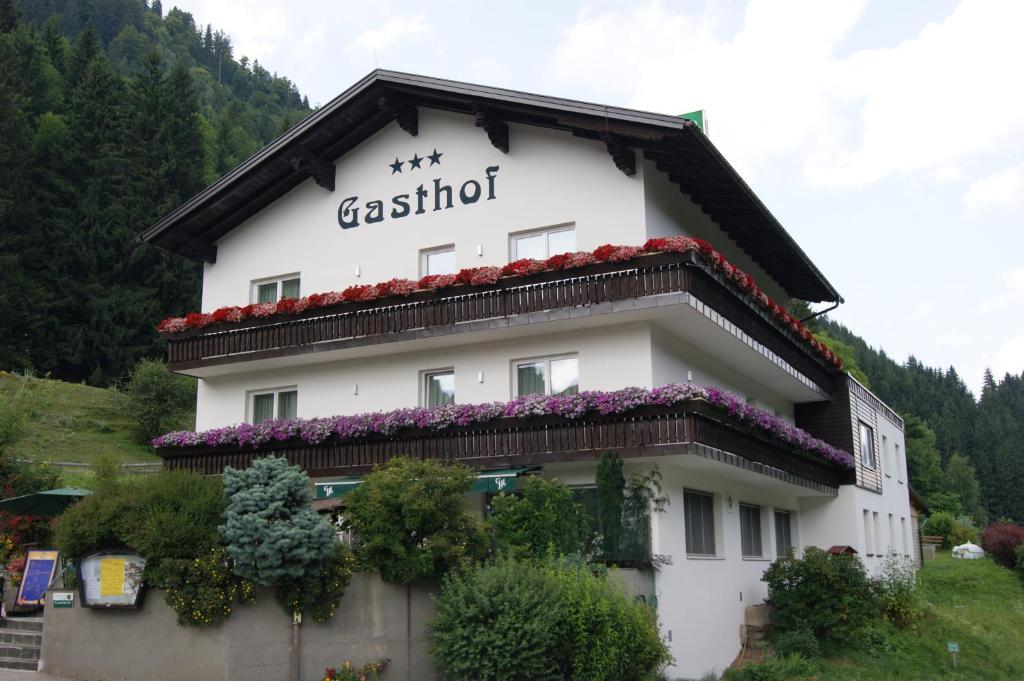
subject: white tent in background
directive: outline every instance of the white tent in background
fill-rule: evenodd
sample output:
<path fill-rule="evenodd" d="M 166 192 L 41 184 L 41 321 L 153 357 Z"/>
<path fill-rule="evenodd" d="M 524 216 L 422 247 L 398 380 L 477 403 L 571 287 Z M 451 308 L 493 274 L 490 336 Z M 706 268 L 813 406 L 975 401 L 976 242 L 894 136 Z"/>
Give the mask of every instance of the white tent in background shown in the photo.
<path fill-rule="evenodd" d="M 985 553 L 981 547 L 972 543 L 966 543 L 952 548 L 952 554 L 953 558 L 964 559 L 980 559 L 984 557 Z"/>

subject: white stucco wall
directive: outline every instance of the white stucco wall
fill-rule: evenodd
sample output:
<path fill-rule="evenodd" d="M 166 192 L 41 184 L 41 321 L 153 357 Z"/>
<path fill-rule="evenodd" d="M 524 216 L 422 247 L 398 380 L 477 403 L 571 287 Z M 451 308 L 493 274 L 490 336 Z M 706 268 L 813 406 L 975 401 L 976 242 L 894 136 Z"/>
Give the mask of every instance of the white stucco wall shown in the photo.
<path fill-rule="evenodd" d="M 606 242 L 640 244 L 645 240 L 642 175 L 627 177 L 615 167 L 602 143 L 575 138 L 569 133 L 522 125 L 510 125 L 510 153 L 505 154 L 493 147 L 471 116 L 421 109 L 419 135 L 413 138 L 392 123 L 336 162 L 336 191 L 325 191 L 310 179 L 232 231 L 218 242 L 218 263 L 204 267 L 203 310 L 248 303 L 250 281 L 283 274 L 301 273 L 303 294 L 341 289 L 356 283 L 372 284 L 395 277 L 420 278 L 419 250 L 454 243 L 458 267 L 505 264 L 509 259 L 509 233 L 566 223 L 576 223 L 578 249 L 592 249 Z M 425 201 L 425 213 L 396 219 L 389 217 L 393 195 L 414 194 L 420 183 L 432 191 L 435 177 L 453 188 L 455 207 L 434 211 L 433 195 Z M 358 195 L 360 205 L 371 198 L 385 201 L 385 220 L 375 224 L 365 224 L 366 207 L 360 209 L 361 226 L 342 230 L 337 215 L 342 200 Z M 401 173 L 393 175 L 389 164 L 436 151 L 443 154 L 437 167 L 424 160 L 417 171 L 406 165 Z M 475 204 L 463 205 L 458 200 L 459 186 L 470 178 L 482 183 L 484 194 Z M 488 200 L 484 168 L 497 165 L 494 200 Z"/>
<path fill-rule="evenodd" d="M 644 207 L 647 238 L 682 235 L 709 240 L 728 260 L 752 276 L 761 288 L 773 299 L 783 305 L 788 296 L 779 284 L 773 279 L 730 238 L 720 228 L 689 196 L 682 193 L 679 186 L 671 182 L 667 174 L 659 171 L 653 161 L 644 160 L 642 164 L 644 189 Z"/>
<path fill-rule="evenodd" d="M 769 410 L 788 420 L 793 421 L 793 404 L 772 391 L 770 387 L 757 383 L 704 350 L 654 325 L 651 336 L 653 369 L 655 384 L 660 385 L 691 380 L 698 384 L 715 386 L 752 399 L 756 406 Z"/>
<path fill-rule="evenodd" d="M 581 390 L 607 390 L 633 386 L 652 386 L 649 325 L 644 323 L 603 328 L 587 334 L 556 334 L 410 353 L 206 379 L 199 382 L 198 429 L 206 429 L 245 421 L 246 392 L 295 385 L 298 390 L 297 414 L 301 417 L 327 416 L 414 406 L 420 402 L 421 371 L 452 367 L 455 373 L 456 400 L 465 404 L 511 399 L 512 361 L 534 357 L 578 353 Z"/>

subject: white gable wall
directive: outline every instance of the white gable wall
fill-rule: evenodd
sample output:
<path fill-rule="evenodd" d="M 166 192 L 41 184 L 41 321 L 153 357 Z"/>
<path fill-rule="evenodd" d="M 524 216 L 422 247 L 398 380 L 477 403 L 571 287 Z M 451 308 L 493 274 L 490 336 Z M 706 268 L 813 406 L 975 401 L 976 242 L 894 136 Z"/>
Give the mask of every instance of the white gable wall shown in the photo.
<path fill-rule="evenodd" d="M 667 174 L 656 169 L 655 163 L 645 159 L 642 164 L 645 196 L 644 201 L 646 238 L 670 236 L 688 236 L 707 240 L 731 262 L 753 277 L 760 287 L 777 302 L 783 305 L 788 297 L 783 288 L 746 254 L 689 196 L 682 193 L 678 185 L 672 183 Z"/>
<path fill-rule="evenodd" d="M 629 178 L 616 168 L 603 143 L 573 137 L 571 133 L 515 124 L 510 126 L 510 153 L 505 154 L 491 145 L 484 131 L 475 127 L 471 116 L 420 108 L 419 136 L 412 137 L 392 123 L 336 162 L 336 191 L 330 192 L 308 180 L 218 241 L 218 263 L 205 266 L 202 309 L 248 303 L 250 281 L 283 274 L 301 273 L 302 295 L 341 289 L 353 284 L 372 284 L 395 277 L 420 278 L 419 250 L 454 243 L 458 268 L 505 264 L 509 258 L 509 233 L 565 223 L 576 223 L 578 249 L 592 249 L 604 243 L 642 244 L 644 240 L 642 174 Z M 385 202 L 385 220 L 379 223 L 365 224 L 366 208 L 360 208 L 360 226 L 342 230 L 338 220 L 339 204 L 349 196 L 360 196 L 358 205 L 376 198 Z M 412 204 L 419 184 L 430 191 L 423 214 L 391 219 L 392 196 L 409 193 Z M 455 207 L 434 211 L 433 179 L 439 178 L 453 189 Z M 442 153 L 440 165 L 432 166 L 426 158 L 418 171 L 406 164 L 400 174 L 392 174 L 390 163 L 432 153 L 435 149 Z M 481 183 L 484 195 L 475 203 L 463 206 L 458 199 L 459 186 L 470 178 Z M 494 200 L 487 200 L 485 168 L 497 165 Z"/>

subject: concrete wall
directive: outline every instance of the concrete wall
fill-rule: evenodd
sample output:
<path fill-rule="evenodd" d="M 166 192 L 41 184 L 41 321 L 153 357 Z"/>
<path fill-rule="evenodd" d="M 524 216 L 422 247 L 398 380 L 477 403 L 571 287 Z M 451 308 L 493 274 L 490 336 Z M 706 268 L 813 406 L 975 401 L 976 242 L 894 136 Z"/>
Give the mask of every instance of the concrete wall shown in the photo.
<path fill-rule="evenodd" d="M 209 630 L 177 625 L 175 612 L 165 604 L 162 592 L 150 591 L 140 611 L 98 611 L 80 607 L 77 593 L 74 609 L 56 609 L 48 601 L 43 636 L 41 671 L 84 681 L 287 681 L 289 672 L 292 624 L 269 591 L 259 593 L 255 606 L 237 606 L 228 621 Z M 392 681 L 431 680 L 438 676 L 429 654 L 426 627 L 434 612 L 430 594 L 437 588 L 418 584 L 407 591 L 405 587 L 384 583 L 375 575 L 355 574 L 334 618 L 321 625 L 308 620 L 300 626 L 300 680 L 316 679 L 327 666 L 340 666 L 346 658 L 356 665 L 386 657 L 392 660 L 385 677 Z"/>

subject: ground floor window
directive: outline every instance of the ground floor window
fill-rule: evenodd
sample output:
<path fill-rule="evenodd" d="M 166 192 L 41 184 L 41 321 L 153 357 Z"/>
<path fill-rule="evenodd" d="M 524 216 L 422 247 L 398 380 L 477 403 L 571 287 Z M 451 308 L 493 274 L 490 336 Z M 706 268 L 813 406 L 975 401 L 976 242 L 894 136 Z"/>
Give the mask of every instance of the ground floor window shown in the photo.
<path fill-rule="evenodd" d="M 297 414 L 297 390 L 293 388 L 276 390 L 258 391 L 250 394 L 249 410 L 251 423 L 256 424 L 276 417 L 280 419 L 295 418 Z"/>
<path fill-rule="evenodd" d="M 684 507 L 686 538 L 686 550 L 688 555 L 699 556 L 716 556 L 714 517 L 714 499 L 712 494 L 690 490 L 684 490 Z"/>
<path fill-rule="evenodd" d="M 776 543 L 776 553 L 778 557 L 782 557 L 786 555 L 793 546 L 792 537 L 791 513 L 788 511 L 775 510 L 774 515 L 775 533 Z"/>
<path fill-rule="evenodd" d="M 742 556 L 749 558 L 759 558 L 763 556 L 762 548 L 761 515 L 760 507 L 741 503 L 739 507 L 740 511 Z"/>

